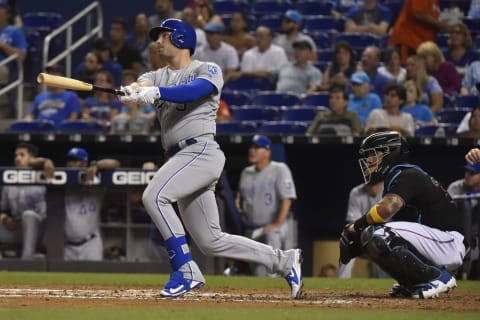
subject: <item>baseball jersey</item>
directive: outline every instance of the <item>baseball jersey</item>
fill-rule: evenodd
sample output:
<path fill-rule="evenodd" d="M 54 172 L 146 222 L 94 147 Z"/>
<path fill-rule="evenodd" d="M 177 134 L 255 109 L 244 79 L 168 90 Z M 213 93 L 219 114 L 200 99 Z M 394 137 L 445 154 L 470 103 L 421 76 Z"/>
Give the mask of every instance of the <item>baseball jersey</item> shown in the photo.
<path fill-rule="evenodd" d="M 73 92 L 69 91 L 64 91 L 59 94 L 54 94 L 50 92 L 42 93 L 36 96 L 34 101 L 30 108 L 29 113 L 33 115 L 38 120 L 52 120 L 57 127 L 63 120 L 68 120 L 72 113 L 76 113 L 81 114 L 81 109 L 77 95 Z"/>
<path fill-rule="evenodd" d="M 25 36 L 22 30 L 14 26 L 8 25 L 0 31 L 0 42 L 8 44 L 10 46 L 17 48 L 26 53 L 27 49 L 27 44 Z M 0 61 L 4 60 L 7 56 L 5 54 L 3 50 L 0 50 Z"/>
<path fill-rule="evenodd" d="M 210 62 L 202 62 L 194 59 L 188 66 L 182 69 L 173 70 L 168 67 L 164 67 L 157 70 L 145 73 L 139 77 L 138 82 L 147 81 L 156 86 L 162 87 L 188 84 L 198 78 L 206 80 L 213 84 L 216 89 L 216 94 L 212 97 L 208 97 L 187 103 L 179 103 L 167 101 L 161 101 L 158 107 L 157 117 L 160 123 L 162 147 L 166 150 L 183 140 L 216 133 L 216 113 L 218 108 L 221 90 L 223 86 L 223 78 L 222 71 L 217 64 Z"/>
<path fill-rule="evenodd" d="M 278 79 L 276 89 L 279 92 L 294 92 L 300 94 L 304 93 L 312 86 L 319 86 L 322 81 L 322 75 L 321 71 L 317 68 L 310 62 L 305 65 L 301 66 L 295 63 L 291 62 L 281 67 L 278 73 Z"/>
<path fill-rule="evenodd" d="M 235 70 L 238 68 L 239 64 L 238 54 L 234 47 L 222 41 L 219 48 L 213 51 L 208 44 L 202 49 L 197 52 L 194 56 L 194 58 L 203 61 L 210 61 L 215 63 L 220 66 L 223 72 L 227 70 Z"/>
<path fill-rule="evenodd" d="M 284 49 L 276 44 L 271 44 L 269 48 L 265 52 L 260 52 L 259 47 L 254 47 L 246 51 L 243 55 L 242 62 L 241 60 L 240 70 L 243 72 L 249 72 L 261 70 L 266 70 L 271 72 L 275 72 L 288 62 L 288 60 Z"/>
<path fill-rule="evenodd" d="M 88 236 L 98 231 L 100 226 L 100 214 L 103 198 L 105 191 L 103 188 L 87 186 L 83 186 L 66 189 L 64 202 L 65 204 L 65 236 L 66 240 L 75 242 L 83 240 Z"/>
<path fill-rule="evenodd" d="M 362 216 L 370 210 L 373 206 L 375 204 L 380 201 L 382 197 L 382 193 L 380 191 L 376 196 L 372 196 L 367 193 L 365 184 L 361 183 L 363 184 L 358 185 L 351 189 L 349 196 L 348 203 L 346 218 L 346 222 L 353 222 Z"/>
<path fill-rule="evenodd" d="M 283 48 L 289 61 L 294 61 L 295 59 L 295 51 L 293 47 L 293 43 L 297 41 L 305 41 L 309 42 L 309 43 L 313 49 L 312 52 L 317 52 L 317 47 L 314 40 L 308 35 L 304 33 L 300 32 L 295 36 L 297 37 L 293 38 L 288 38 L 286 34 L 281 34 L 275 37 L 273 41 L 275 44 Z"/>
<path fill-rule="evenodd" d="M 284 199 L 296 199 L 296 191 L 290 170 L 286 164 L 274 161 L 271 161 L 269 165 L 261 171 L 257 171 L 253 165 L 246 167 L 241 173 L 238 192 L 242 202 L 242 207 L 244 222 L 247 227 L 254 228 L 261 227 L 273 222 L 278 215 L 280 201 Z"/>
<path fill-rule="evenodd" d="M 21 219 L 22 213 L 28 210 L 34 211 L 43 218 L 46 218 L 46 202 L 45 198 L 46 194 L 46 186 L 4 186 L 2 190 L 1 205 L 1 210 L 9 210 L 13 218 L 17 220 Z"/>
<path fill-rule="evenodd" d="M 408 164 L 401 164 L 391 168 L 387 174 L 384 185 L 384 190 L 383 195 L 390 194 L 394 194 L 400 197 L 404 201 L 404 205 L 392 218 L 393 221 L 405 221 L 416 222 L 445 231 L 455 231 L 462 232 L 462 227 L 461 216 L 456 207 L 452 199 L 445 189 L 432 177 L 425 172 L 420 167 Z"/>
<path fill-rule="evenodd" d="M 123 106 L 118 99 L 113 99 L 107 102 L 100 102 L 97 97 L 91 96 L 86 98 L 84 102 L 85 108 L 89 108 L 90 116 L 93 118 L 99 120 L 110 120 L 110 115 L 112 110 L 118 110 L 118 113 L 122 111 Z"/>

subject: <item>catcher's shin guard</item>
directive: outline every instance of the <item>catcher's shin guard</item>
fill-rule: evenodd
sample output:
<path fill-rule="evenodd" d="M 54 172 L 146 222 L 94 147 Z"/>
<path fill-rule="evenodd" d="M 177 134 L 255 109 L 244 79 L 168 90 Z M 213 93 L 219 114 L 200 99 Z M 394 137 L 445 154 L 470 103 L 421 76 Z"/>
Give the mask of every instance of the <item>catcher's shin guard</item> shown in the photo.
<path fill-rule="evenodd" d="M 416 249 L 407 241 L 402 238 L 397 236 L 391 232 L 385 227 L 385 232 L 390 235 L 385 239 L 374 234 L 375 226 L 370 226 L 362 232 L 361 239 L 365 254 L 374 262 L 381 267 L 384 271 L 388 273 L 402 285 L 410 288 L 418 284 L 425 283 L 440 276 L 441 270 L 430 263 L 427 259 L 420 255 Z"/>

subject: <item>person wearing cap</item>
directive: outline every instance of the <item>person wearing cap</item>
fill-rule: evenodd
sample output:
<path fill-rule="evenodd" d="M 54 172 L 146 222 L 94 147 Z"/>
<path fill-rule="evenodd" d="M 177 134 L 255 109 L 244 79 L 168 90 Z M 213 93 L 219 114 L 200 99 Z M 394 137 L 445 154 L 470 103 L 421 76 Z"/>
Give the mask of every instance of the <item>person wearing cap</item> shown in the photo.
<path fill-rule="evenodd" d="M 15 245 L 21 245 L 20 257 L 23 259 L 30 259 L 39 258 L 42 256 L 37 252 L 42 236 L 47 214 L 46 201 L 46 187 L 43 185 L 9 185 L 2 188 L 0 204 L 0 244 Z M 15 166 L 20 169 L 31 169 L 42 170 L 45 178 L 48 179 L 52 178 L 54 173 L 54 166 L 52 161 L 47 158 L 38 157 L 38 148 L 34 145 L 29 143 L 21 142 L 16 146 L 14 156 Z"/>
<path fill-rule="evenodd" d="M 30 107 L 25 119 L 30 121 L 39 120 L 51 121 L 57 128 L 64 120 L 75 120 L 79 118 L 82 112 L 78 96 L 75 92 L 56 87 L 49 87 L 47 92 L 42 92 L 36 95 L 33 102 Z M 51 74 L 60 76 L 64 75 L 62 66 L 55 65 L 47 68 L 47 72 Z"/>
<path fill-rule="evenodd" d="M 385 36 L 392 21 L 392 11 L 387 7 L 379 4 L 377 0 L 366 0 L 363 4 L 354 6 L 348 11 L 345 26 L 345 32 L 370 33 L 378 36 Z"/>
<path fill-rule="evenodd" d="M 238 54 L 234 47 L 222 40 L 222 35 L 224 31 L 224 27 L 222 24 L 215 22 L 211 22 L 205 25 L 204 30 L 206 34 L 207 44 L 193 55 L 193 58 L 203 61 L 211 61 L 216 63 L 222 69 L 225 83 L 235 72 L 239 66 L 239 61 Z"/>
<path fill-rule="evenodd" d="M 317 68 L 313 64 L 310 60 L 311 53 L 313 49 L 309 42 L 304 40 L 300 40 L 293 43 L 293 46 L 295 50 L 295 62 L 289 62 L 278 70 L 276 91 L 285 93 L 292 92 L 299 94 L 316 91 L 316 89 L 322 82 L 322 72 Z"/>
<path fill-rule="evenodd" d="M 352 75 L 350 79 L 352 92 L 349 96 L 349 102 L 347 108 L 348 111 L 355 111 L 358 115 L 362 125 L 364 125 L 371 111 L 382 108 L 382 103 L 380 97 L 375 93 L 370 92 L 370 79 L 366 73 L 362 71 L 358 71 Z"/>
<path fill-rule="evenodd" d="M 284 163 L 271 160 L 272 150 L 272 141 L 264 135 L 255 135 L 248 150 L 248 159 L 251 165 L 243 169 L 240 177 L 236 202 L 244 223 L 246 236 L 277 248 L 285 248 L 288 233 L 294 232 L 290 229 L 289 216 L 292 203 L 296 198 L 295 185 L 289 167 Z M 255 276 L 266 276 L 271 275 L 264 266 L 252 263 L 250 268 Z"/>
<path fill-rule="evenodd" d="M 84 170 L 80 177 L 78 182 L 81 186 L 66 187 L 64 200 L 65 208 L 65 215 L 64 232 L 65 236 L 64 255 L 64 260 L 86 260 L 97 261 L 103 259 L 103 243 L 100 231 L 100 217 L 105 189 L 106 188 L 93 185 L 100 183 L 97 174 L 101 170 L 118 168 L 120 164 L 116 159 L 105 159 L 89 162 L 89 154 L 84 148 L 74 147 L 69 150 L 66 155 L 66 167 Z"/>
<path fill-rule="evenodd" d="M 112 53 L 112 59 L 117 62 L 121 65 L 123 69 L 131 69 L 138 73 L 142 70 L 143 66 L 142 58 L 139 50 L 127 41 L 128 29 L 128 24 L 126 20 L 122 18 L 116 18 L 111 21 L 110 27 L 109 34 Z"/>
<path fill-rule="evenodd" d="M 310 59 L 313 61 L 317 61 L 317 49 L 316 45 L 314 41 L 311 37 L 304 33 L 300 31 L 303 26 L 303 18 L 301 14 L 296 10 L 287 10 L 283 16 L 281 26 L 281 33 L 274 38 L 273 42 L 284 49 L 286 54 L 289 61 L 294 61 L 295 57 L 293 46 L 293 42 L 300 40 L 305 40 L 309 42 L 312 47 L 312 51 Z"/>
<path fill-rule="evenodd" d="M 277 73 L 288 61 L 284 49 L 279 46 L 272 43 L 272 31 L 267 26 L 259 26 L 255 32 L 255 37 L 256 45 L 252 48 L 246 51 L 243 56 L 240 67 L 240 71 L 234 74 L 233 78 L 236 78 L 244 76 L 251 77 L 263 77 L 273 79 Z"/>

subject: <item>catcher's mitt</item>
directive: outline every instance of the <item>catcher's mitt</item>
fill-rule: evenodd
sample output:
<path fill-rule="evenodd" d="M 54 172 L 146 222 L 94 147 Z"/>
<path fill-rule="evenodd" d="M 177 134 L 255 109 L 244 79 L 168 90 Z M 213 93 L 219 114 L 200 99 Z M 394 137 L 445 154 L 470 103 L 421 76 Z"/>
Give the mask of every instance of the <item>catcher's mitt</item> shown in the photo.
<path fill-rule="evenodd" d="M 363 250 L 361 245 L 360 236 L 360 232 L 350 232 L 347 230 L 349 226 L 348 224 L 343 230 L 341 234 L 340 241 L 340 262 L 343 264 L 347 264 L 351 259 L 363 254 Z"/>

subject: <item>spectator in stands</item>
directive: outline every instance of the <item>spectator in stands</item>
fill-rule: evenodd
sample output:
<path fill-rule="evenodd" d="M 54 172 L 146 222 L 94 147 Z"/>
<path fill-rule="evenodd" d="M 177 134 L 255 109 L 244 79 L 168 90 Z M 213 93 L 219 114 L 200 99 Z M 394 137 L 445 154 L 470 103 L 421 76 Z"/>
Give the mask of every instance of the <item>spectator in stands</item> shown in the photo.
<path fill-rule="evenodd" d="M 480 61 L 474 61 L 473 63 L 468 66 L 465 74 L 462 80 L 462 82 L 460 94 L 463 95 L 475 95 L 479 93 L 479 90 L 477 84 L 480 84 Z"/>
<path fill-rule="evenodd" d="M 471 0 L 470 3 L 470 7 L 468 12 L 468 16 L 469 18 L 473 18 L 480 19 L 480 0 Z"/>
<path fill-rule="evenodd" d="M 181 20 L 185 21 L 191 25 L 195 29 L 196 37 L 196 44 L 195 51 L 201 51 L 207 45 L 207 41 L 205 32 L 200 24 L 196 11 L 192 7 L 187 7 L 177 14 L 177 18 Z"/>
<path fill-rule="evenodd" d="M 425 64 L 428 74 L 436 78 L 441 87 L 444 94 L 454 95 L 460 92 L 462 78 L 452 63 L 445 60 L 443 54 L 438 46 L 432 42 L 428 41 L 421 44 L 417 49 L 417 55 L 425 59 Z"/>
<path fill-rule="evenodd" d="M 231 17 L 230 24 L 227 28 L 225 33 L 223 36 L 223 41 L 233 46 L 238 52 L 240 61 L 245 51 L 251 48 L 255 45 L 255 38 L 249 33 L 247 17 L 245 13 L 241 12 L 234 12 Z"/>
<path fill-rule="evenodd" d="M 391 130 L 399 132 L 405 137 L 412 137 L 414 134 L 415 127 L 412 115 L 401 111 L 406 102 L 406 91 L 404 86 L 400 84 L 392 83 L 385 88 L 385 92 L 383 109 L 377 109 L 372 111 L 366 120 L 365 129 L 366 134 L 369 135 L 380 130 Z"/>
<path fill-rule="evenodd" d="M 352 92 L 349 97 L 349 102 L 347 108 L 348 111 L 353 111 L 357 113 L 362 124 L 364 125 L 370 113 L 371 112 L 376 109 L 381 109 L 382 105 L 380 97 L 376 93 L 370 92 L 370 80 L 367 74 L 363 70 L 352 74 L 351 79 Z"/>
<path fill-rule="evenodd" d="M 138 75 L 132 70 L 125 70 L 122 74 L 122 86 L 127 86 L 137 81 Z M 155 121 L 156 117 L 156 113 L 154 108 L 150 105 L 145 105 L 147 106 L 139 106 L 139 109 L 145 113 L 150 118 L 152 122 L 154 122 L 153 126 L 155 126 L 157 122 Z M 123 105 L 121 105 L 122 107 L 121 112 L 125 112 L 127 111 L 127 107 Z"/>
<path fill-rule="evenodd" d="M 12 185 L 10 186 L 3 186 L 1 194 L 0 207 L 0 244 L 17 245 L 21 245 L 21 259 L 27 259 L 38 258 L 37 252 L 37 248 L 41 241 L 46 217 L 46 189 L 45 185 L 34 185 L 30 186 L 20 185 Z M 52 178 L 54 173 L 54 167 L 53 163 L 50 159 L 37 157 L 38 150 L 37 146 L 23 142 L 16 145 L 14 157 L 15 166 L 20 169 L 33 169 L 42 170 L 46 178 Z"/>
<path fill-rule="evenodd" d="M 89 162 L 89 156 L 86 150 L 82 148 L 75 147 L 70 149 L 67 153 L 66 167 L 84 170 L 84 181 L 79 181 L 85 185 L 69 187 L 66 188 L 64 201 L 65 205 L 65 213 L 64 232 L 65 236 L 64 255 L 64 260 L 84 260 L 97 261 L 103 259 L 103 243 L 102 236 L 100 232 L 100 215 L 103 203 L 103 199 L 106 189 L 105 187 L 96 186 L 100 181 L 97 173 L 102 170 L 112 170 L 118 168 L 121 164 L 115 159 L 104 159 Z"/>
<path fill-rule="evenodd" d="M 112 55 L 113 60 L 121 65 L 123 69 L 133 69 L 136 73 L 140 72 L 143 67 L 142 63 L 142 59 L 138 50 L 133 46 L 126 41 L 126 37 L 128 33 L 128 23 L 122 18 L 115 18 L 111 23 L 109 32 L 112 51 L 113 57 Z"/>
<path fill-rule="evenodd" d="M 142 66 L 144 67 L 148 65 L 148 53 L 149 55 L 148 47 L 150 43 L 150 38 L 148 34 L 150 27 L 146 13 L 140 12 L 135 16 L 133 32 L 126 36 L 126 41 L 139 52 L 142 59 Z"/>
<path fill-rule="evenodd" d="M 401 63 L 406 64 L 408 56 L 415 52 L 420 44 L 426 41 L 435 41 L 437 32 L 448 30 L 448 24 L 444 21 L 439 21 L 440 9 L 439 0 L 424 0 L 420 1 L 414 0 L 405 0 L 403 7 L 393 27 L 387 44 L 399 46 L 401 51 Z"/>
<path fill-rule="evenodd" d="M 114 95 L 104 92 L 97 91 L 94 96 L 87 97 L 82 105 L 82 119 L 94 121 L 101 123 L 103 126 L 108 127 L 114 116 L 121 112 L 123 106 L 118 99 Z M 107 71 L 98 71 L 95 77 L 95 85 L 108 88 L 114 88 L 113 78 L 112 74 Z"/>
<path fill-rule="evenodd" d="M 201 51 L 195 51 L 193 58 L 203 61 L 211 61 L 219 65 L 223 72 L 224 81 L 226 82 L 230 79 L 237 69 L 239 65 L 238 55 L 234 47 L 222 41 L 222 34 L 224 31 L 224 27 L 222 24 L 215 22 L 207 23 L 204 28 L 207 38 L 207 45 Z"/>
<path fill-rule="evenodd" d="M 343 86 L 347 87 L 349 84 L 349 80 L 351 76 L 356 70 L 355 54 L 353 49 L 347 41 L 341 40 L 336 42 L 334 46 L 332 60 L 328 65 L 323 75 L 322 84 L 315 89 L 318 91 L 328 91 L 333 86 Z"/>
<path fill-rule="evenodd" d="M 471 194 L 475 194 L 480 193 L 480 163 L 471 163 L 467 162 L 464 166 L 465 171 L 464 178 L 457 180 L 453 182 L 448 186 L 447 191 L 451 196 Z"/>
<path fill-rule="evenodd" d="M 414 55 L 407 59 L 406 69 L 407 71 L 407 80 L 411 80 L 415 82 L 416 85 L 421 93 L 419 101 L 428 105 L 434 114 L 438 113 L 443 107 L 443 91 L 438 82 L 434 77 L 428 75 L 426 71 L 424 59 Z"/>
<path fill-rule="evenodd" d="M 289 62 L 278 70 L 276 92 L 293 92 L 299 94 L 313 91 L 322 83 L 322 74 L 320 70 L 314 66 L 310 59 L 311 53 L 313 49 L 308 41 L 302 40 L 292 43 L 295 50 L 295 62 Z"/>
<path fill-rule="evenodd" d="M 213 5 L 211 1 L 209 0 L 195 0 L 195 2 L 194 6 L 197 13 L 198 20 L 200 25 L 200 27 L 205 27 L 208 23 L 213 22 L 223 25 L 223 21 L 221 17 L 217 14 L 216 13 Z"/>
<path fill-rule="evenodd" d="M 83 68 L 75 68 L 74 74 L 74 78 L 83 81 L 87 83 L 95 83 L 95 76 L 97 72 L 103 69 L 103 64 L 102 59 L 98 52 L 94 51 L 91 51 L 86 54 L 84 59 Z M 89 96 L 93 94 L 92 92 L 84 91 L 78 91 L 77 94 L 80 98 L 84 99 Z"/>
<path fill-rule="evenodd" d="M 416 124 L 433 124 L 437 122 L 431 110 L 428 106 L 424 104 L 419 102 L 420 93 L 418 88 L 413 80 L 408 80 L 404 84 L 406 91 L 407 96 L 405 104 L 401 110 L 403 112 L 411 114 Z"/>
<path fill-rule="evenodd" d="M 243 76 L 249 76 L 264 77 L 272 79 L 277 72 L 288 62 L 287 57 L 283 48 L 272 43 L 272 32 L 268 27 L 260 26 L 256 30 L 255 36 L 256 42 L 256 46 L 246 51 L 242 59 L 240 67 L 240 72 L 236 72 L 232 78 L 237 78 Z"/>
<path fill-rule="evenodd" d="M 22 28 L 23 27 L 23 23 L 20 11 L 17 5 L 18 0 L 7 0 L 8 5 L 10 9 L 10 11 L 9 24 L 14 26 L 18 28 Z"/>
<path fill-rule="evenodd" d="M 480 56 L 473 47 L 473 43 L 470 31 L 466 25 L 460 22 L 451 26 L 450 33 L 449 31 L 450 36 L 448 42 L 448 49 L 443 52 L 446 60 L 452 63 L 456 66 L 458 72 L 463 76 L 466 72 L 466 68 L 473 62 L 477 60 L 480 60 Z"/>
<path fill-rule="evenodd" d="M 309 41 L 313 49 L 311 58 L 312 62 L 317 60 L 317 49 L 316 45 L 314 41 L 311 37 L 304 33 L 300 32 L 302 28 L 303 22 L 303 17 L 298 11 L 294 10 L 287 10 L 284 15 L 282 20 L 281 27 L 281 34 L 277 35 L 274 40 L 274 43 L 284 49 L 286 54 L 289 61 L 294 61 L 294 50 L 292 44 L 296 41 L 300 40 L 304 40 Z"/>
<path fill-rule="evenodd" d="M 331 1 L 327 1 L 332 3 L 332 8 L 331 15 L 338 18 L 338 17 L 342 17 L 347 15 L 348 11 L 355 6 L 359 6 L 363 4 L 364 4 L 365 0 L 333 0 Z"/>
<path fill-rule="evenodd" d="M 99 55 L 103 64 L 103 69 L 110 72 L 113 76 L 115 81 L 115 86 L 121 86 L 121 75 L 123 70 L 121 65 L 116 62 L 112 61 L 112 53 L 111 48 L 109 44 L 104 38 L 98 38 L 93 41 L 91 46 L 91 50 Z M 80 63 L 82 64 L 77 65 L 75 69 L 74 74 L 81 74 L 85 73 L 85 63 Z"/>
<path fill-rule="evenodd" d="M 219 107 L 216 114 L 216 121 L 219 122 L 228 122 L 232 120 L 232 115 L 229 107 L 225 100 L 221 99 L 220 99 L 219 103 Z"/>
<path fill-rule="evenodd" d="M 164 20 L 175 17 L 177 13 L 174 9 L 173 2 L 173 0 L 155 0 L 155 5 L 154 3 L 155 10 L 155 14 L 149 16 L 148 19 L 149 25 L 152 27 L 160 26 Z"/>
<path fill-rule="evenodd" d="M 472 110 L 470 118 L 468 123 L 469 125 L 469 130 L 458 134 L 458 137 L 465 138 L 480 138 L 480 107 L 478 107 L 473 110 Z"/>
<path fill-rule="evenodd" d="M 27 120 L 48 120 L 53 122 L 56 127 L 64 120 L 74 120 L 78 119 L 81 113 L 81 109 L 78 97 L 74 92 L 66 90 L 62 88 L 52 87 L 48 87 L 49 91 L 37 94 L 25 118 Z M 47 72 L 51 74 L 63 76 L 63 68 L 58 66 L 55 66 L 47 68 Z"/>
<path fill-rule="evenodd" d="M 343 136 L 352 135 L 357 137 L 361 135 L 362 127 L 358 114 L 354 111 L 346 110 L 349 102 L 347 93 L 344 87 L 340 86 L 334 86 L 330 89 L 329 104 L 330 111 L 324 111 L 322 110 L 318 111 L 314 119 L 307 130 L 306 135 L 309 136 L 328 134 L 332 132 L 339 136 Z"/>
<path fill-rule="evenodd" d="M 391 81 L 401 84 L 405 82 L 406 76 L 406 69 L 401 65 L 400 60 L 400 52 L 396 46 L 390 46 L 384 51 L 383 55 L 383 59 L 384 65 L 378 67 L 378 73 L 379 73 L 385 76 Z"/>
<path fill-rule="evenodd" d="M 166 62 L 158 52 L 158 45 L 156 42 L 152 41 L 149 45 L 149 59 L 147 67 L 148 70 L 153 71 L 165 66 Z"/>
<path fill-rule="evenodd" d="M 370 90 L 380 96 L 382 96 L 385 88 L 390 82 L 389 78 L 378 72 L 378 69 L 380 66 L 381 53 L 379 48 L 375 46 L 367 46 L 364 50 L 362 54 L 361 61 L 361 66 L 364 72 L 369 76 L 370 82 Z"/>
<path fill-rule="evenodd" d="M 364 4 L 354 6 L 347 12 L 347 20 L 345 24 L 345 32 L 371 33 L 377 36 L 385 36 L 389 27 L 392 22 L 392 14 L 389 8 L 378 3 L 377 0 L 365 0 Z"/>

